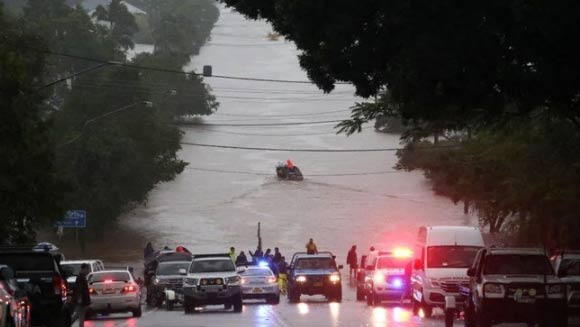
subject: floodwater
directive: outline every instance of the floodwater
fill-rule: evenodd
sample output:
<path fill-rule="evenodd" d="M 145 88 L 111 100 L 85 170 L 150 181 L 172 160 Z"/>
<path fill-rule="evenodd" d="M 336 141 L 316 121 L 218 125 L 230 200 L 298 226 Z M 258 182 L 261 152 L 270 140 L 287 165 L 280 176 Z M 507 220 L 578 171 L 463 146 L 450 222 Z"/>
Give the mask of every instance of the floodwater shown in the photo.
<path fill-rule="evenodd" d="M 264 248 L 277 246 L 288 256 L 295 251 L 302 251 L 309 238 L 314 238 L 320 250 L 332 250 L 342 261 L 351 245 L 358 244 L 361 253 L 372 245 L 382 248 L 412 243 L 418 227 L 426 224 L 466 225 L 477 224 L 476 220 L 446 198 L 435 196 L 421 172 L 403 172 L 392 169 L 397 160 L 395 151 L 342 153 L 265 151 L 201 147 L 184 144 L 179 156 L 191 164 L 174 181 L 158 185 L 151 193 L 147 206 L 138 208 L 125 217 L 124 223 L 154 241 L 156 246 L 183 244 L 195 252 L 226 251 L 232 245 L 239 250 L 255 249 L 257 244 L 257 225 L 260 221 Z M 209 125 L 184 127 L 184 142 L 218 145 L 264 148 L 307 149 L 359 149 L 396 148 L 401 147 L 398 135 L 378 133 L 368 126 L 360 133 L 349 137 L 335 134 L 334 123 L 264 126 L 230 126 L 331 121 L 349 118 L 349 107 L 361 99 L 354 96 L 354 89 L 349 85 L 338 85 L 335 91 L 327 95 L 311 84 L 263 82 L 214 78 L 205 79 L 220 103 L 218 112 L 203 121 Z M 293 43 L 280 39 L 272 41 L 267 34 L 273 31 L 267 23 L 250 21 L 230 9 L 222 8 L 222 14 L 213 31 L 211 39 L 198 56 L 193 57 L 189 68 L 201 73 L 203 65 L 212 65 L 214 75 L 306 81 L 308 76 L 298 65 L 298 52 Z M 305 174 L 304 182 L 279 181 L 275 176 L 275 164 L 290 158 Z"/>

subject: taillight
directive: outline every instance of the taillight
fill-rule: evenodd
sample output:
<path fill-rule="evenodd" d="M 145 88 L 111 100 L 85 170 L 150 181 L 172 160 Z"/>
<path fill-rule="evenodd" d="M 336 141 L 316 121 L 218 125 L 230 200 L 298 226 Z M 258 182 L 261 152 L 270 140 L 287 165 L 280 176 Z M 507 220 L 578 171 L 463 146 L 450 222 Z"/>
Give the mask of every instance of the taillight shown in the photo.
<path fill-rule="evenodd" d="M 97 291 L 93 288 L 89 288 L 89 294 L 97 294 Z"/>
<path fill-rule="evenodd" d="M 124 286 L 121 292 L 121 293 L 125 293 L 136 292 L 137 290 L 137 289 L 136 285 L 132 284 Z"/>
<path fill-rule="evenodd" d="M 53 280 L 54 294 L 56 295 L 60 295 L 64 297 L 66 297 L 67 293 L 67 287 L 65 282 L 60 276 L 56 275 L 54 275 Z"/>
<path fill-rule="evenodd" d="M 267 283 L 268 283 L 272 284 L 277 282 L 277 278 L 275 277 L 269 277 L 266 279 Z"/>

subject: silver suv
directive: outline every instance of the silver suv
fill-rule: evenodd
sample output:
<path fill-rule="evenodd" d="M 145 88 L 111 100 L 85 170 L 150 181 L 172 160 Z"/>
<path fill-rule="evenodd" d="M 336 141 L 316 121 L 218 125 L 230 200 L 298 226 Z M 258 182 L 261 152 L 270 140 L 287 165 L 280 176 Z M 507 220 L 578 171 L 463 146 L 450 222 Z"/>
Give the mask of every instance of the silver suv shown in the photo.
<path fill-rule="evenodd" d="M 185 313 L 194 313 L 196 308 L 208 305 L 224 305 L 227 310 L 233 308 L 233 312 L 242 312 L 241 278 L 236 270 L 236 266 L 228 254 L 207 254 L 205 255 L 194 255 L 193 259 L 183 282 L 184 309 Z"/>

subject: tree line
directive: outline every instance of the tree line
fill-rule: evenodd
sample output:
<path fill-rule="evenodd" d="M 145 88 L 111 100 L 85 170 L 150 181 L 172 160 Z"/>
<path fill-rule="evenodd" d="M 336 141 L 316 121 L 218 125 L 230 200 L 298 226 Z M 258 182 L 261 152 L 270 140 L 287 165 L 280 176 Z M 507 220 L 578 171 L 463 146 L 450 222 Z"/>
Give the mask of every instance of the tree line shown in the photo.
<path fill-rule="evenodd" d="M 188 17 L 189 11 L 183 11 L 178 19 L 188 28 L 165 29 L 163 23 L 151 23 L 157 27 L 153 53 L 141 53 L 129 59 L 128 53 L 134 46 L 134 35 L 139 31 L 135 18 L 119 0 L 113 0 L 108 6 L 100 6 L 90 15 L 81 7 L 64 0 L 12 1 L 4 9 L 0 1 L 0 108 L 2 112 L 0 123 L 0 150 L 3 159 L 0 164 L 0 239 L 7 244 L 27 243 L 34 240 L 37 231 L 62 219 L 67 209 L 87 210 L 89 231 L 98 236 L 124 212 L 135 206 L 146 202 L 148 193 L 157 183 L 174 179 L 188 164 L 178 158 L 182 133 L 173 123 L 176 118 L 192 115 L 210 115 L 219 106 L 199 75 L 166 73 L 136 69 L 118 65 L 100 65 L 80 58 L 84 57 L 180 71 L 207 38 L 218 16 L 217 8 L 211 1 L 164 1 L 163 11 L 147 16 L 152 21 L 167 21 L 169 13 L 187 5 L 197 13 Z M 7 10 L 14 7 L 20 9 L 8 15 Z M 76 57 L 59 56 L 55 53 L 65 53 Z M 194 39 L 197 43 L 195 47 L 190 46 Z"/>
<path fill-rule="evenodd" d="M 311 79 L 323 90 L 331 92 L 336 81 L 352 82 L 360 96 L 378 99 L 354 105 L 351 119 L 339 124 L 339 130 L 348 134 L 360 131 L 362 124 L 378 118 L 391 117 L 402 119 L 405 126 L 403 138 L 407 145 L 399 154 L 399 169 L 421 169 L 432 182 L 434 190 L 476 212 L 482 224 L 494 232 L 504 231 L 513 233 L 521 244 L 551 247 L 578 247 L 580 240 L 575 236 L 580 230 L 580 49 L 580 3 L 572 0 L 542 2 L 511 0 L 471 1 L 377 0 L 324 0 L 314 1 L 220 0 L 251 18 L 264 19 L 272 23 L 276 31 L 295 42 L 300 51 L 299 60 Z"/>

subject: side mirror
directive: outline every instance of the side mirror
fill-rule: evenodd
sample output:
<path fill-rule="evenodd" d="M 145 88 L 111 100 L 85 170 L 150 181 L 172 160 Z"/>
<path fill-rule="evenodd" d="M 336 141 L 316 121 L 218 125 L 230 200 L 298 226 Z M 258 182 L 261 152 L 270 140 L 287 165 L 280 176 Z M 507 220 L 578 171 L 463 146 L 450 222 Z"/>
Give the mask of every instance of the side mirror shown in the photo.
<path fill-rule="evenodd" d="M 184 268 L 180 268 L 179 270 L 179 274 L 182 275 L 187 275 L 187 270 Z"/>
<path fill-rule="evenodd" d="M 413 265 L 413 269 L 416 270 L 423 270 L 423 265 L 420 259 L 415 259 Z"/>
<path fill-rule="evenodd" d="M 475 269 L 472 267 L 470 267 L 467 271 L 467 276 L 472 277 L 476 276 L 475 275 Z"/>
<path fill-rule="evenodd" d="M 369 264 L 366 268 L 366 270 L 374 271 L 372 270 L 374 270 L 374 266 L 370 265 Z"/>
<path fill-rule="evenodd" d="M 339 270 L 344 268 L 344 266 L 342 265 L 338 265 L 338 268 Z"/>

